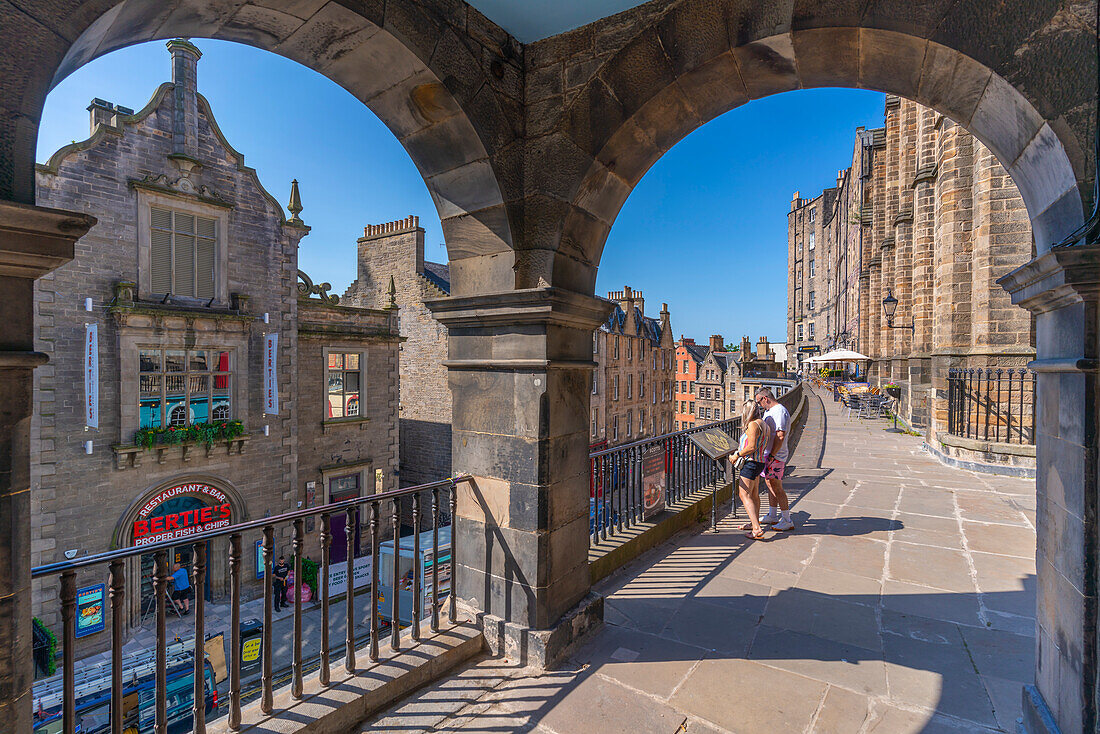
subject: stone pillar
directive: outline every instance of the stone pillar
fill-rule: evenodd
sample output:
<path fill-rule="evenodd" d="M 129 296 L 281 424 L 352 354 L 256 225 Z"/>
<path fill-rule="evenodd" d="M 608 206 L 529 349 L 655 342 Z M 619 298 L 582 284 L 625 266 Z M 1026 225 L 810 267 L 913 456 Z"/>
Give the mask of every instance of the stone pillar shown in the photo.
<path fill-rule="evenodd" d="M 1023 730 L 1029 734 L 1093 732 L 1098 725 L 1098 570 L 1100 543 L 1097 440 L 1100 433 L 1100 349 L 1100 246 L 1059 248 L 1043 254 L 997 281 L 1011 294 L 1013 303 L 1028 309 L 1036 316 L 1037 359 L 1029 365 L 1037 374 L 1037 611 L 1036 684 L 1023 689 Z"/>
<path fill-rule="evenodd" d="M 449 381 L 453 402 L 453 472 L 474 476 L 474 484 L 460 487 L 453 529 L 455 544 L 454 575 L 458 598 L 478 619 L 494 652 L 535 665 L 549 666 L 570 641 L 602 619 L 602 605 L 587 596 L 590 586 L 587 555 L 589 530 L 588 425 L 593 363 L 592 332 L 611 312 L 610 302 L 555 288 L 535 288 L 485 295 L 438 299 L 428 303 L 436 318 L 449 329 Z"/>
<path fill-rule="evenodd" d="M 947 427 L 947 377 L 950 367 L 965 366 L 970 343 L 970 319 L 971 309 L 973 198 L 972 194 L 974 141 L 971 135 L 947 118 L 940 118 L 941 127 L 938 137 L 939 168 L 934 186 L 936 229 L 935 237 L 932 341 L 935 346 L 932 361 L 932 379 L 933 401 L 928 436 L 933 439 Z"/>
<path fill-rule="evenodd" d="M 96 222 L 88 215 L 0 201 L 0 383 L 0 720 L 11 726 L 11 731 L 31 731 L 30 689 L 33 682 L 30 557 L 30 431 L 34 367 L 46 363 L 47 356 L 33 351 L 33 291 L 35 279 L 73 259 L 75 241 Z"/>
<path fill-rule="evenodd" d="M 931 383 L 932 364 L 931 359 L 932 342 L 935 229 L 935 198 L 934 183 L 936 175 L 935 122 L 936 112 L 922 107 L 920 113 L 916 155 L 916 166 L 911 184 L 913 191 L 913 273 L 912 311 L 914 327 L 912 352 L 910 356 L 909 371 L 911 398 L 911 418 L 915 426 L 930 429 L 932 396 Z"/>

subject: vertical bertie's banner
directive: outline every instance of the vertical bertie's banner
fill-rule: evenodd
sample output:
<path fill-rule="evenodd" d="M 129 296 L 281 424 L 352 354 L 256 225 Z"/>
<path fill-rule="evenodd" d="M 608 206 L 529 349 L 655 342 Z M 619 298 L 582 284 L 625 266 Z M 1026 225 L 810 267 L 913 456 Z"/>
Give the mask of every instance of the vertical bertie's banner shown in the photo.
<path fill-rule="evenodd" d="M 265 414 L 277 415 L 279 411 L 277 376 L 277 361 L 278 333 L 265 334 L 264 375 L 264 392 L 265 396 L 264 409 Z"/>
<path fill-rule="evenodd" d="M 98 333 L 97 324 L 89 322 L 86 326 L 86 332 L 84 348 L 85 425 L 90 428 L 99 428 L 99 394 Z"/>

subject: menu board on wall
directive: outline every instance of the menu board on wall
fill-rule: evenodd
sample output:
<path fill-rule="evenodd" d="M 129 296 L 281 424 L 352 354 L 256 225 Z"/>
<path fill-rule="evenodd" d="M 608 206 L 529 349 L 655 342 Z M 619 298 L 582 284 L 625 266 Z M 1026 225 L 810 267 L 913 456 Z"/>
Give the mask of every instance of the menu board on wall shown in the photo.
<path fill-rule="evenodd" d="M 105 630 L 105 583 L 78 589 L 76 598 L 77 604 L 76 631 L 76 637 L 81 637 Z"/>

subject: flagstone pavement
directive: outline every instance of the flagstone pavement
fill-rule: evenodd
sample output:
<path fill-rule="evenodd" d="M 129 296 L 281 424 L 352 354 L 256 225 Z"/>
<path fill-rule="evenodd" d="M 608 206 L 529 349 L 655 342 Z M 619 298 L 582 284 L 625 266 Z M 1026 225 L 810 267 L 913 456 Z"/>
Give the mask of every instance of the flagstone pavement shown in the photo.
<path fill-rule="evenodd" d="M 586 732 L 643 734 L 685 732 L 1014 732 L 1024 683 L 1033 677 L 1035 585 L 1035 483 L 945 468 L 921 449 L 921 438 L 887 432 L 886 421 L 849 419 L 827 395 L 810 399 L 808 424 L 792 459 L 793 476 L 786 481 L 797 530 L 750 542 L 738 530 L 745 516 L 723 518 L 718 533 L 683 534 L 621 570 L 596 589 L 605 596 L 605 627 L 556 671 L 534 674 L 499 659 L 486 659 L 417 694 L 362 726 L 363 732 Z"/>

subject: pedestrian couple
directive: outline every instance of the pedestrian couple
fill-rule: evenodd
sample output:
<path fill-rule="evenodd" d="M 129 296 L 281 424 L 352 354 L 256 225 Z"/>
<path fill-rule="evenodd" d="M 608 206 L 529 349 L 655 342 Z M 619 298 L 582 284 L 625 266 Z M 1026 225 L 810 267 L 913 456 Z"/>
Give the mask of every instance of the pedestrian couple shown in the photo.
<path fill-rule="evenodd" d="M 776 401 L 770 388 L 762 387 L 755 394 L 754 401 L 745 401 L 741 413 L 742 437 L 737 452 L 731 456 L 731 460 L 745 459 L 739 471 L 739 492 L 750 519 L 742 528 L 750 539 L 758 540 L 764 537 L 764 525 L 770 525 L 774 531 L 790 531 L 795 527 L 790 517 L 788 500 L 782 484 L 788 457 L 787 439 L 790 428 L 790 415 L 788 410 Z M 759 519 L 760 503 L 758 481 L 762 474 L 768 489 L 769 513 Z"/>

